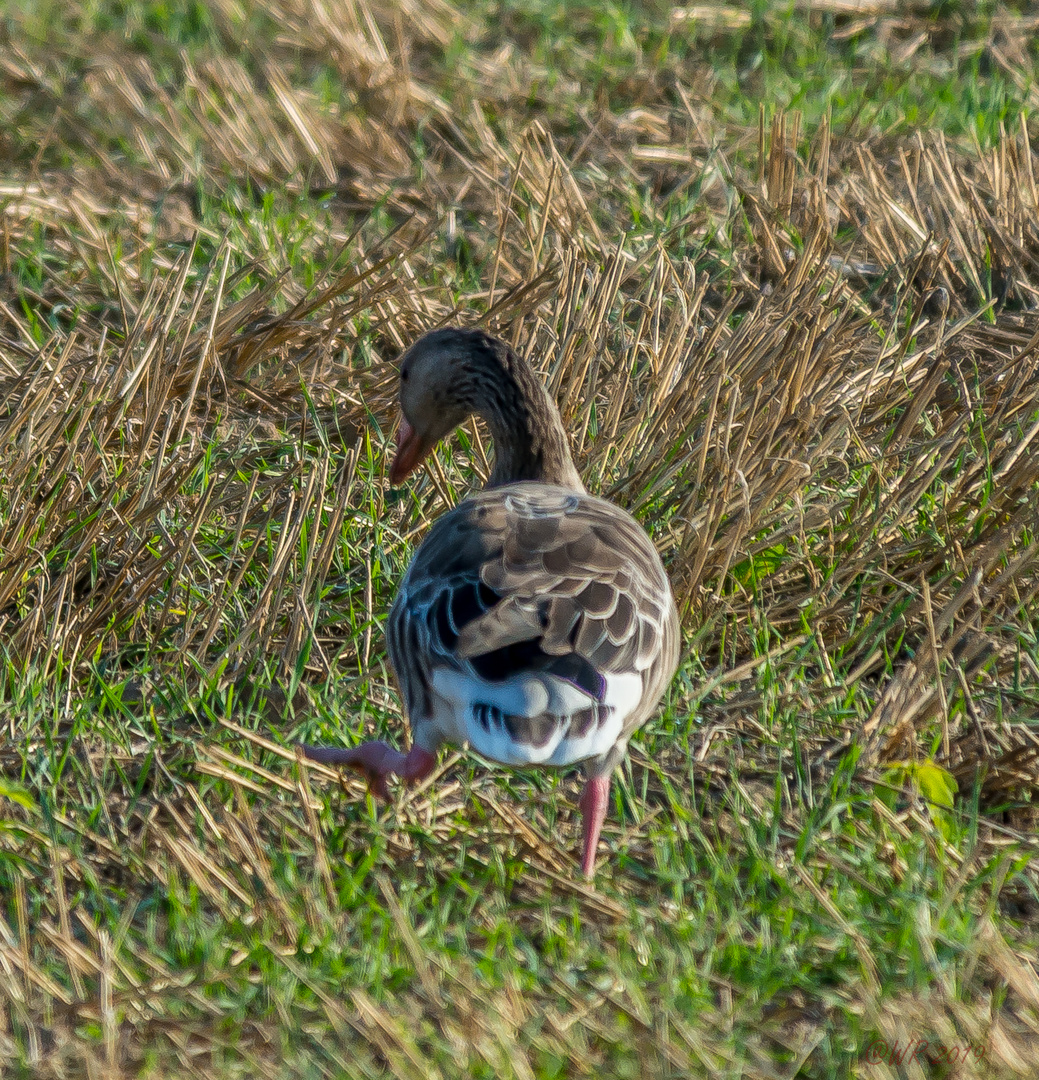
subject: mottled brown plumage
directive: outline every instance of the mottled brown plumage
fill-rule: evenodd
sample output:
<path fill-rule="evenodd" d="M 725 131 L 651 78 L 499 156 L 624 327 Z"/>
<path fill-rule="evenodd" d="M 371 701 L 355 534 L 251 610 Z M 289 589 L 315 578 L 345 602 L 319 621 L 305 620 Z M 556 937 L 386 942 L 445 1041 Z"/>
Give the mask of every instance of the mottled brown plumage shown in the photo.
<path fill-rule="evenodd" d="M 586 493 L 572 461 L 558 412 L 528 364 L 502 342 L 480 331 L 445 329 L 424 336 L 401 357 L 401 425 L 391 479 L 401 481 L 443 437 L 474 412 L 486 421 L 495 443 L 495 465 L 488 487 L 443 516 L 432 528 L 405 575 L 387 625 L 388 652 L 403 692 L 413 736 L 412 752 L 405 756 L 380 743 L 343 751 L 307 747 L 309 756 L 363 768 L 380 794 L 390 773 L 413 779 L 430 771 L 442 743 L 470 744 L 485 756 L 507 764 L 565 766 L 583 762 L 588 781 L 581 803 L 585 824 L 584 873 L 591 875 L 612 772 L 624 755 L 630 735 L 649 717 L 676 668 L 679 643 L 677 615 L 666 575 L 648 535 L 623 509 Z"/>

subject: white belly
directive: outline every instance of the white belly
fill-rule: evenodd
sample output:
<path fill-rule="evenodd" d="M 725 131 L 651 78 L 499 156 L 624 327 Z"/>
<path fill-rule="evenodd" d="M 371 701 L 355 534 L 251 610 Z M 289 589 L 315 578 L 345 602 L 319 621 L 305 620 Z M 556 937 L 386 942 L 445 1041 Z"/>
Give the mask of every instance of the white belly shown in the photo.
<path fill-rule="evenodd" d="M 468 745 L 490 760 L 513 766 L 541 765 L 563 767 L 605 754 L 616 744 L 628 717 L 641 699 L 642 683 L 639 674 L 606 675 L 603 701 L 597 701 L 572 684 L 552 675 L 528 672 L 500 682 L 492 682 L 447 667 L 433 670 L 431 684 L 437 701 L 433 721 L 446 741 Z M 537 721 L 538 739 L 517 737 L 509 727 L 524 732 L 523 718 Z M 506 717 L 522 718 L 510 725 Z M 589 722 L 590 709 L 596 718 Z"/>

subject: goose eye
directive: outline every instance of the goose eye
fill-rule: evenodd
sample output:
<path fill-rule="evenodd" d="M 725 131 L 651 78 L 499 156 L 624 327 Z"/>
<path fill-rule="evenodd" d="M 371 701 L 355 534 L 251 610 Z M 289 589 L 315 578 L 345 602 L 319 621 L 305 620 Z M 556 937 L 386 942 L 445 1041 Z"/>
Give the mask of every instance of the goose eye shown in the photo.
<path fill-rule="evenodd" d="M 407 382 L 409 373 L 407 369 L 401 369 L 400 376 L 401 382 Z"/>

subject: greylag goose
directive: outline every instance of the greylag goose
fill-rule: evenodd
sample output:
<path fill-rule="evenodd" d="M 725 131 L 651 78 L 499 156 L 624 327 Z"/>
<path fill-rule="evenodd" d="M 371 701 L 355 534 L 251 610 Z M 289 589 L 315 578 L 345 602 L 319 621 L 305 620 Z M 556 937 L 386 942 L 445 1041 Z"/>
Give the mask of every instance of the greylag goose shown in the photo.
<path fill-rule="evenodd" d="M 348 765 L 364 773 L 374 794 L 387 798 L 389 775 L 411 783 L 430 775 L 442 744 L 469 745 L 484 757 L 506 765 L 564 767 L 583 763 L 587 780 L 579 803 L 583 820 L 582 873 L 591 879 L 613 771 L 624 756 L 629 738 L 649 717 L 676 669 L 679 646 L 678 618 L 669 582 L 655 547 L 635 520 L 618 506 L 587 494 L 572 459 L 558 411 L 528 363 L 502 341 L 479 330 L 447 328 L 426 334 L 401 357 L 399 370 L 401 416 L 390 480 L 399 485 L 443 438 L 473 413 L 485 420 L 494 441 L 494 468 L 485 489 L 459 504 L 435 523 L 409 565 L 389 617 L 386 634 L 389 657 L 402 691 L 412 733 L 412 747 L 406 755 L 379 741 L 351 748 L 303 747 L 306 756 L 321 763 Z"/>

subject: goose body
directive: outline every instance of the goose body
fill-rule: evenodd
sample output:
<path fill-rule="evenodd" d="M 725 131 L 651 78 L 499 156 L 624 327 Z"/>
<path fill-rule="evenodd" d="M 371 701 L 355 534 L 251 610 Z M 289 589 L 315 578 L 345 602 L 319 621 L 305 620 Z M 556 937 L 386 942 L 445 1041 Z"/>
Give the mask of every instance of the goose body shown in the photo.
<path fill-rule="evenodd" d="M 506 765 L 564 767 L 583 763 L 588 780 L 581 802 L 584 820 L 583 872 L 591 877 L 613 769 L 622 760 L 630 736 L 651 714 L 677 666 L 679 639 L 677 615 L 666 573 L 647 534 L 624 509 L 586 493 L 571 459 L 558 413 L 529 366 L 502 342 L 482 332 L 448 329 L 425 335 L 401 358 L 401 426 L 390 480 L 401 482 L 443 436 L 474 411 L 487 421 L 495 441 L 495 468 L 487 487 L 438 519 L 409 565 L 387 623 L 387 648 L 404 698 L 414 741 L 407 756 L 377 742 L 346 750 L 306 746 L 308 757 L 363 769 L 376 792 L 385 795 L 388 774 L 413 780 L 429 773 L 442 744 L 469 745 L 484 757 Z"/>

